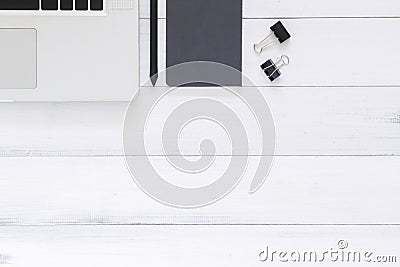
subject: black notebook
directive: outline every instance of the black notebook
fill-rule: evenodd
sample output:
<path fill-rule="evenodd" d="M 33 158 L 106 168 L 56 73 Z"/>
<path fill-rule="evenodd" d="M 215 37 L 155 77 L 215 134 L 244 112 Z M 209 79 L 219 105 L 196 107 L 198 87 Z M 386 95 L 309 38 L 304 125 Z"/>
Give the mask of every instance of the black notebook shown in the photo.
<path fill-rule="evenodd" d="M 242 80 L 240 73 L 242 69 L 242 0 L 166 0 L 167 8 L 167 31 L 166 64 L 167 68 L 182 63 L 197 61 L 208 61 L 220 63 L 227 65 L 237 70 L 233 75 L 223 75 L 216 85 L 229 86 L 241 86 Z M 167 85 L 174 86 L 182 85 L 181 81 L 186 79 L 177 75 L 170 75 L 167 69 Z M 208 86 L 211 84 L 199 83 L 192 83 L 185 86 Z M 204 81 L 204 72 L 199 80 Z"/>

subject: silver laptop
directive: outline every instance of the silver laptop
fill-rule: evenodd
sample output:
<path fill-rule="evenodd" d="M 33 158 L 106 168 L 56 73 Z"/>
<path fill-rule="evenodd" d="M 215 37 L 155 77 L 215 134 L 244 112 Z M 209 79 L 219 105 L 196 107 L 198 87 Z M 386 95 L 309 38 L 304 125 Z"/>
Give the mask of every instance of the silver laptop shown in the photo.
<path fill-rule="evenodd" d="M 138 7 L 137 0 L 0 0 L 0 101 L 125 101 L 131 99 L 138 85 Z"/>

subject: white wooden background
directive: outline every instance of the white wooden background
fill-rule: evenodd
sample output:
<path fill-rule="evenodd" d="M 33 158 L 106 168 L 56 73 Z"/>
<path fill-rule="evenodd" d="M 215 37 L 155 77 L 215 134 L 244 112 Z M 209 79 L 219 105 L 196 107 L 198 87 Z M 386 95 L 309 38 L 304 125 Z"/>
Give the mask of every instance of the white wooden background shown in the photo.
<path fill-rule="evenodd" d="M 275 118 L 277 139 L 276 157 L 270 176 L 260 191 L 253 195 L 247 195 L 252 173 L 247 173 L 242 182 L 228 197 L 211 206 L 194 210 L 182 210 L 166 207 L 147 197 L 132 180 L 124 163 L 122 139 L 123 118 L 128 102 L 79 103 L 0 103 L 0 266 L 7 263 L 17 266 L 180 266 L 258 266 L 257 254 L 268 244 L 290 249 L 331 247 L 340 239 L 346 239 L 355 248 L 369 248 L 388 254 L 397 254 L 400 247 L 400 214 L 398 206 L 400 199 L 400 55 L 399 51 L 400 5 L 399 0 L 244 0 L 243 70 L 260 88 L 269 103 Z M 286 45 L 273 47 L 259 57 L 252 52 L 252 44 L 262 39 L 268 27 L 280 18 L 294 35 Z M 282 78 L 272 86 L 258 69 L 258 65 L 268 57 L 275 57 L 281 53 L 291 56 L 291 64 L 283 70 Z M 141 48 L 141 81 L 145 82 L 148 71 L 148 1 L 142 1 L 140 14 Z M 164 64 L 165 48 L 165 1 L 160 1 L 160 67 Z M 184 153 L 193 154 L 189 133 L 182 141 Z M 162 162 L 159 151 L 153 150 L 153 160 Z M 250 168 L 259 159 L 256 153 L 251 159 Z"/>

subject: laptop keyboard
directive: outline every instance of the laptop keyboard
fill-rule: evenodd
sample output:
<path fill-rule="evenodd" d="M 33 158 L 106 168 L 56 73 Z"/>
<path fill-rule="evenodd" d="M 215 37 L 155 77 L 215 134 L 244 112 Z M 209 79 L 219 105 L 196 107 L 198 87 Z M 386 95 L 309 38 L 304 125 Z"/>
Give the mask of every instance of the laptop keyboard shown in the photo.
<path fill-rule="evenodd" d="M 103 4 L 103 0 L 0 0 L 0 10 L 8 10 L 12 11 L 14 10 L 29 11 L 40 10 L 49 11 L 53 10 L 70 11 L 76 10 L 77 11 L 101 11 L 104 9 Z"/>

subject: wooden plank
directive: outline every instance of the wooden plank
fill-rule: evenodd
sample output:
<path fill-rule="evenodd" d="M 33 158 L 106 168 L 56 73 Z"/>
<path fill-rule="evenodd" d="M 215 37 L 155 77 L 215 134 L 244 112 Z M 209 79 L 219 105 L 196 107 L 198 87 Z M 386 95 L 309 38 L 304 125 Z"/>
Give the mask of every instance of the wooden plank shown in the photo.
<path fill-rule="evenodd" d="M 39 156 L 52 155 L 56 156 L 87 155 L 109 155 L 119 154 L 123 151 L 122 146 L 122 137 L 124 113 L 128 104 L 123 102 L 90 102 L 85 103 L 73 102 L 60 102 L 56 103 L 52 102 L 26 103 L 16 102 L 14 103 L 4 103 L 0 104 L 1 138 L 0 152 L 2 156 L 27 156 L 34 155 Z"/>
<path fill-rule="evenodd" d="M 276 155 L 400 155 L 400 90 L 396 88 L 264 88 L 260 90 L 269 104 L 275 120 L 276 136 Z M 12 103 L 0 105 L 0 156 L 80 156 L 123 155 L 123 124 L 127 103 L 119 102 L 117 103 Z M 224 155 L 232 153 L 227 137 L 217 128 L 205 127 L 209 124 L 199 123 L 190 127 L 179 136 L 180 150 L 170 154 L 198 155 L 198 141 L 211 134 L 212 140 L 219 149 L 217 154 Z M 244 125 L 249 135 L 249 154 L 260 155 L 261 138 L 256 135 L 260 132 L 254 125 L 254 118 L 247 114 L 248 110 L 243 107 L 238 99 L 217 97 L 215 89 L 209 95 L 231 105 L 233 110 L 243 117 Z M 155 145 L 148 149 L 148 154 L 163 155 L 159 134 L 163 130 L 154 128 L 146 133 Z M 146 91 L 142 91 L 140 97 L 146 98 Z M 162 125 L 161 117 L 155 125 Z"/>
<path fill-rule="evenodd" d="M 247 0 L 243 2 L 243 14 L 244 18 L 282 18 L 327 17 L 399 17 L 400 13 L 398 9 L 398 2 L 395 0 L 365 0 L 354 0 L 350 1 L 342 0 L 333 1 L 323 0 L 325 1 L 317 0 Z M 149 12 L 150 6 L 148 1 L 140 0 L 139 4 L 140 8 L 140 18 L 149 18 Z M 166 10 L 166 0 L 161 0 L 159 3 L 159 18 L 165 18 Z"/>
<path fill-rule="evenodd" d="M 264 266 L 283 266 L 278 257 L 271 261 L 271 257 L 265 262 L 259 261 L 259 254 L 267 248 L 271 251 L 296 251 L 302 253 L 313 250 L 321 260 L 323 251 L 342 251 L 338 246 L 338 241 L 342 239 L 348 243 L 348 248 L 344 252 L 371 252 L 372 262 L 355 262 L 330 261 L 331 257 L 326 257 L 324 261 L 317 264 L 323 266 L 332 266 L 340 264 L 353 266 L 362 264 L 370 266 L 382 266 L 382 263 L 374 263 L 378 256 L 395 256 L 392 262 L 385 265 L 395 265 L 399 260 L 399 245 L 400 231 L 399 227 L 366 226 L 362 227 L 338 226 L 231 226 L 109 226 L 63 226 L 53 227 L 0 227 L 1 240 L 0 250 L 6 266 L 61 266 L 136 266 L 140 265 L 153 266 Z M 301 262 L 296 262 L 296 266 L 308 266 L 314 262 Z"/>
<path fill-rule="evenodd" d="M 282 45 L 274 45 L 261 55 L 257 55 L 253 50 L 253 44 L 263 39 L 268 33 L 267 29 L 277 21 L 273 19 L 252 19 L 243 21 L 243 72 L 256 86 L 286 86 L 325 87 L 329 86 L 354 87 L 370 86 L 374 87 L 389 86 L 400 86 L 400 77 L 397 72 L 396 66 L 400 65 L 400 54 L 395 52 L 400 45 L 400 40 L 393 38 L 393 34 L 400 26 L 400 19 L 345 19 L 320 19 L 282 20 L 294 37 Z M 149 60 L 149 20 L 140 20 L 140 64 L 141 68 L 140 79 L 142 84 L 148 81 Z M 291 60 L 290 65 L 282 69 L 282 76 L 272 84 L 258 66 L 269 58 L 275 59 L 282 55 L 288 55 Z M 159 47 L 159 71 L 165 70 L 165 20 L 160 20 Z"/>
<path fill-rule="evenodd" d="M 259 157 L 250 157 L 248 168 L 238 186 L 226 197 L 213 205 L 197 209 L 179 209 L 166 206 L 152 199 L 140 190 L 131 177 L 122 157 L 64 158 L 0 158 L 0 225 L 94 224 L 400 224 L 400 214 L 396 212 L 400 198 L 399 191 L 398 174 L 400 170 L 400 157 L 277 157 L 267 180 L 260 190 L 253 194 L 248 193 L 250 184 L 258 164 Z M 219 178 L 226 170 L 230 157 L 217 157 L 210 169 L 201 174 L 188 176 L 173 169 L 163 157 L 152 157 L 151 161 L 160 175 L 173 184 L 187 186 L 203 186 Z"/>

